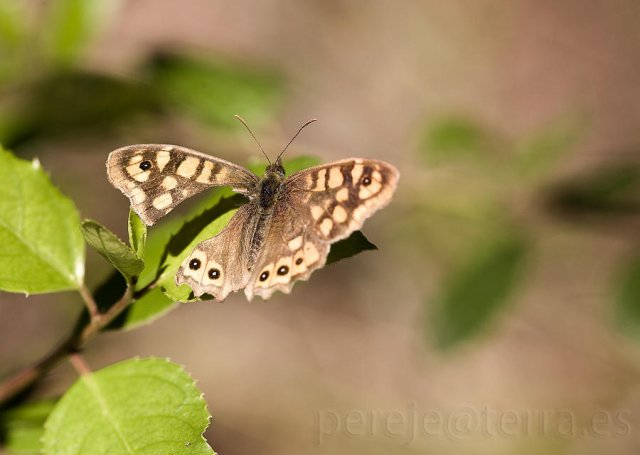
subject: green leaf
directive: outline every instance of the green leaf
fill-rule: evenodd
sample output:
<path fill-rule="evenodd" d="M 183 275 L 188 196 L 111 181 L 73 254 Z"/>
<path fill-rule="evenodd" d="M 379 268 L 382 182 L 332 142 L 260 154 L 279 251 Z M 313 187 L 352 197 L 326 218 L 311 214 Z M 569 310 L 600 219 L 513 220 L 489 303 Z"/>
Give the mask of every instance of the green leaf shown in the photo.
<path fill-rule="evenodd" d="M 226 129 L 242 128 L 241 124 L 234 118 L 234 114 L 240 114 L 249 119 L 254 127 L 259 127 L 272 117 L 275 109 L 281 98 L 282 82 L 279 76 L 265 69 L 234 64 L 220 60 L 194 58 L 169 54 L 157 54 L 147 67 L 152 83 L 166 100 L 173 105 L 173 109 L 179 108 L 206 124 Z"/>
<path fill-rule="evenodd" d="M 132 249 L 140 259 L 144 259 L 144 253 L 147 236 L 147 227 L 137 214 L 132 210 L 130 208 L 128 222 L 128 227 L 129 243 Z"/>
<path fill-rule="evenodd" d="M 56 403 L 55 399 L 41 401 L 26 403 L 0 414 L 0 440 L 9 451 L 14 454 L 32 454 L 41 453 L 42 449 L 42 437 L 44 433 L 44 424 Z"/>
<path fill-rule="evenodd" d="M 79 288 L 84 279 L 84 244 L 79 226 L 79 215 L 71 200 L 64 196 L 51 182 L 41 168 L 37 159 L 32 162 L 19 159 L 0 148 L 0 233 L 0 290 L 13 292 L 36 293 L 52 292 Z"/>
<path fill-rule="evenodd" d="M 143 271 L 144 264 L 142 260 L 138 258 L 135 252 L 121 241 L 118 237 L 105 227 L 95 221 L 89 220 L 82 221 L 82 231 L 87 242 L 91 246 L 110 262 L 125 278 L 127 281 L 132 282 Z"/>
<path fill-rule="evenodd" d="M 371 250 L 378 250 L 377 246 L 368 240 L 361 231 L 355 231 L 347 238 L 339 241 L 331 245 L 331 249 L 327 258 L 327 265 L 356 255 L 364 251 Z"/>
<path fill-rule="evenodd" d="M 127 311 L 123 313 L 122 318 L 118 318 L 118 322 L 119 328 L 128 329 L 136 328 L 143 325 L 147 325 L 166 314 L 179 304 L 168 297 L 158 288 L 154 288 L 145 294 L 141 298 L 134 300 L 133 304 L 128 307 Z"/>
<path fill-rule="evenodd" d="M 529 249 L 528 243 L 523 236 L 514 231 L 484 245 L 479 251 L 475 251 L 465 264 L 450 275 L 439 297 L 429 304 L 434 304 L 435 316 L 429 321 L 428 333 L 434 332 L 438 346 L 444 350 L 452 347 L 476 334 L 507 302 L 520 279 L 525 258 Z"/>
<path fill-rule="evenodd" d="M 201 392 L 195 385 L 194 381 L 180 366 L 163 359 L 147 358 L 127 360 L 110 366 L 94 373 L 83 375 L 62 397 L 46 422 L 43 441 L 45 454 L 121 454 L 149 455 L 177 453 L 214 454 L 202 435 L 208 425 L 210 416 Z"/>
<path fill-rule="evenodd" d="M 640 338 L 640 254 L 636 254 L 625 266 L 616 281 L 615 298 L 615 305 L 616 319 L 619 327 L 625 333 Z"/>

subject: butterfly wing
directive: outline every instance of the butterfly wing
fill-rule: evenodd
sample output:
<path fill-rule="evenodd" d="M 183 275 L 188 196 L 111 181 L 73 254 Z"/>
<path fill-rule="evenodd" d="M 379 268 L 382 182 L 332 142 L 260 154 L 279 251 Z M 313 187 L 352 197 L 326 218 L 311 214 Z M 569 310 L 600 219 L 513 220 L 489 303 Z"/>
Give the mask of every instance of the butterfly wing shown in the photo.
<path fill-rule="evenodd" d="M 294 174 L 284 182 L 285 188 L 275 207 L 263 249 L 245 289 L 246 297 L 251 300 L 255 294 L 268 299 L 276 289 L 289 294 L 296 280 L 307 280 L 312 272 L 324 265 L 330 248 L 330 244 L 348 236 L 361 227 L 365 220 L 376 211 L 389 203 L 395 191 L 399 175 L 396 168 L 383 161 L 363 159 L 350 159 L 310 168 Z"/>
<path fill-rule="evenodd" d="M 185 283 L 191 287 L 195 295 L 199 297 L 206 293 L 212 295 L 217 301 L 223 301 L 229 293 L 242 289 L 247 283 L 251 273 L 248 269 L 250 239 L 255 229 L 257 220 L 255 203 L 250 202 L 240 207 L 223 230 L 217 235 L 198 244 L 181 265 L 176 275 L 176 281 L 178 285 Z"/>
<path fill-rule="evenodd" d="M 238 193 L 246 194 L 257 185 L 259 178 L 247 169 L 227 161 L 180 146 L 160 144 L 142 144 L 123 147 L 110 153 L 107 162 L 107 173 L 110 182 L 130 199 L 132 208 L 147 225 L 151 225 L 185 199 L 213 186 L 230 186 Z"/>

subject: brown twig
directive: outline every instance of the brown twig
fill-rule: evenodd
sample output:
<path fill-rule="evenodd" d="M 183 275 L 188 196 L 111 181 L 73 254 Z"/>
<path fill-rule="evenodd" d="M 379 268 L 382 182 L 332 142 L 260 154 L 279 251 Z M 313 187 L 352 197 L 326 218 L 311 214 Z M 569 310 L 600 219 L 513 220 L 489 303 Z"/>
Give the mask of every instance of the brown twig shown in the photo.
<path fill-rule="evenodd" d="M 66 358 L 80 352 L 88 342 L 107 326 L 130 305 L 134 297 L 139 298 L 153 288 L 154 283 L 134 294 L 132 288 L 128 286 L 123 296 L 104 313 L 99 312 L 93 298 L 85 287 L 81 288 L 80 293 L 91 316 L 88 322 L 82 313 L 72 333 L 59 345 L 34 364 L 25 368 L 0 384 L 0 406 L 12 400 L 28 388 L 36 383 L 47 373 Z M 95 308 L 95 313 L 91 315 L 92 308 Z"/>

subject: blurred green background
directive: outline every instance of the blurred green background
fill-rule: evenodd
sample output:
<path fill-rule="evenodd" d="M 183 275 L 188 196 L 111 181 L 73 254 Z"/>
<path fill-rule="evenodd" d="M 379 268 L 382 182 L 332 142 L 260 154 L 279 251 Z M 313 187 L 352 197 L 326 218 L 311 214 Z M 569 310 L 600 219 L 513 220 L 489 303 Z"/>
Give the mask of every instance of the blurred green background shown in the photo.
<path fill-rule="evenodd" d="M 87 349 L 87 361 L 96 369 L 135 355 L 170 357 L 196 376 L 214 417 L 206 437 L 217 452 L 227 454 L 376 453 L 529 454 L 636 454 L 640 441 L 640 37 L 638 2 L 465 1 L 317 0 L 312 1 L 124 0 L 0 0 L 0 145 L 25 158 L 38 157 L 56 185 L 74 199 L 84 217 L 96 219 L 125 238 L 129 202 L 106 181 L 106 154 L 123 145 L 148 142 L 181 144 L 245 165 L 260 159 L 259 149 L 233 115 L 242 114 L 273 157 L 305 119 L 319 118 L 289 149 L 288 156 L 315 155 L 326 161 L 356 156 L 386 159 L 400 168 L 401 182 L 392 204 L 369 220 L 362 231 L 380 248 L 329 266 L 287 295 L 249 305 L 239 293 L 223 303 L 186 304 L 147 327 L 102 335 Z M 69 330 L 82 303 L 74 293 L 29 297 L 0 293 L 0 379 L 40 357 Z M 64 364 L 48 377 L 38 396 L 53 396 L 66 389 L 75 374 Z M 88 283 L 96 287 L 109 275 L 109 267 L 94 251 L 88 251 Z M 431 413 L 442 417 L 442 423 L 409 437 L 409 417 Z M 394 411 L 405 419 L 390 432 L 387 419 Z M 517 418 L 510 432 L 499 432 L 510 412 Z M 543 427 L 522 422 L 533 415 L 543 415 Z M 371 426 L 358 427 L 358 414 Z M 570 416 L 569 432 L 561 416 Z"/>

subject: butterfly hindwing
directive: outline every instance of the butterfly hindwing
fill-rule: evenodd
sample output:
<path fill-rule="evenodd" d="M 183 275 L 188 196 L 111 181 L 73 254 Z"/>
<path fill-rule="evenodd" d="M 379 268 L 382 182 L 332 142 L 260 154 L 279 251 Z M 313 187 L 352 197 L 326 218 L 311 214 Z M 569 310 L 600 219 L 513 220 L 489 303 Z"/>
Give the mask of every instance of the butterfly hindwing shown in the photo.
<path fill-rule="evenodd" d="M 245 287 L 249 279 L 250 273 L 248 263 L 250 241 L 257 219 L 255 215 L 256 209 L 255 203 L 249 203 L 240 206 L 225 228 L 217 235 L 198 244 L 180 266 L 176 276 L 176 284 L 188 284 L 193 291 L 195 296 L 199 297 L 205 294 L 209 294 L 219 301 L 223 301 L 230 292 L 234 292 Z"/>
<path fill-rule="evenodd" d="M 180 146 L 160 144 L 142 144 L 123 147 L 110 153 L 107 162 L 107 172 L 110 182 L 130 199 L 132 207 L 147 225 L 151 225 L 169 212 L 182 201 L 212 186 L 231 186 L 236 192 L 246 193 L 256 186 L 259 180 L 257 176 L 244 168 L 227 161 L 217 158 Z"/>

